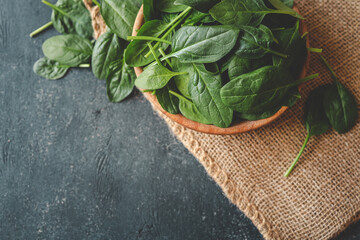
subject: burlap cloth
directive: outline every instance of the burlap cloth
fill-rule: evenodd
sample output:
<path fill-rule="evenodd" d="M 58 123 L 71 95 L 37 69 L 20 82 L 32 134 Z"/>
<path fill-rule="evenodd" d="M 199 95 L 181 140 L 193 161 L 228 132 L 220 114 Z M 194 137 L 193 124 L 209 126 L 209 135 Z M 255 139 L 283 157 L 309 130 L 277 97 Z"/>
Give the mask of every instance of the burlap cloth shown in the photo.
<path fill-rule="evenodd" d="M 312 138 L 299 163 L 288 179 L 282 176 L 297 154 L 306 136 L 302 118 L 304 100 L 309 92 L 317 86 L 332 81 L 329 74 L 319 60 L 317 55 L 313 54 L 310 73 L 321 73 L 321 78 L 306 84 L 303 100 L 289 110 L 277 121 L 257 131 L 231 136 L 216 136 L 199 133 L 185 128 L 173 122 L 158 111 L 157 112 L 165 121 L 174 134 L 199 161 L 232 202 L 251 219 L 266 239 L 309 239 L 316 240 L 333 238 L 351 224 L 360 219 L 360 132 L 359 123 L 347 134 L 339 135 L 333 129 L 321 136 Z M 340 77 L 342 83 L 348 87 L 360 102 L 360 0 L 309 0 L 296 2 L 302 14 L 306 18 L 312 47 L 323 48 L 326 56 Z M 101 22 L 97 8 L 92 8 L 94 22 Z M 106 28 L 98 26 L 96 30 L 97 36 Z"/>

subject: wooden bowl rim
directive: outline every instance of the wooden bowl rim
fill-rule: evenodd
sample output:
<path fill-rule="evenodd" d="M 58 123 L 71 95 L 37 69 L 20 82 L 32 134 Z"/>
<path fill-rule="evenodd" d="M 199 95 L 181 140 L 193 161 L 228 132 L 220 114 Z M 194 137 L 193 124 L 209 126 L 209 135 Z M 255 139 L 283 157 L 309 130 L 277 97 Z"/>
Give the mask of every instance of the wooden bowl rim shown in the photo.
<path fill-rule="evenodd" d="M 279 118 L 289 107 L 283 106 L 277 113 L 272 116 L 268 118 L 254 121 L 245 121 L 232 125 L 227 128 L 221 128 L 214 125 L 208 125 L 196 122 L 186 118 L 180 114 L 171 114 L 165 111 L 158 102 L 156 97 L 149 92 L 145 92 L 144 94 L 147 99 L 159 110 L 168 117 L 177 123 L 187 128 L 189 128 L 198 132 L 217 135 L 231 135 L 248 132 L 254 130 L 258 129 L 269 124 Z M 143 5 L 141 6 L 135 21 L 133 29 L 132 36 L 136 36 L 138 31 L 144 23 Z M 300 78 L 306 77 L 307 73 L 310 63 L 310 52 L 308 52 L 307 60 L 303 66 Z M 307 26 L 302 19 L 300 22 L 300 34 L 307 32 Z M 139 67 L 135 67 L 134 69 L 137 77 L 143 72 L 143 68 Z M 306 44 L 308 48 L 310 47 L 309 38 L 307 38 Z M 293 9 L 299 13 L 299 10 L 295 4 Z M 303 86 L 299 86 L 299 90 L 301 90 Z"/>

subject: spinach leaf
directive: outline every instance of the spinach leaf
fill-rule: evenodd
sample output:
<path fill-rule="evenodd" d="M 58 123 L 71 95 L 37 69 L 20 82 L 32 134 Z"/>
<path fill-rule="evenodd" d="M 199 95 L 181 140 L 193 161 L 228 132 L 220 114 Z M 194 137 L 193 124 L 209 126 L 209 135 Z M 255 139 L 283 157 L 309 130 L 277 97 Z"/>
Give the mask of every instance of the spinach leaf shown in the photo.
<path fill-rule="evenodd" d="M 176 4 L 181 4 L 192 7 L 193 8 L 199 11 L 207 13 L 205 12 L 207 12 L 216 4 L 220 2 L 222 0 L 176 0 L 175 3 Z"/>
<path fill-rule="evenodd" d="M 264 57 L 268 52 L 286 59 L 287 55 L 274 51 L 270 47 L 274 40 L 274 37 L 270 29 L 263 25 L 261 25 L 257 28 L 252 27 L 248 26 L 244 26 L 240 28 L 245 32 L 243 36 L 239 38 L 240 43 L 240 47 L 235 53 L 240 57 L 252 59 L 256 59 Z"/>
<path fill-rule="evenodd" d="M 327 62 L 324 57 L 320 56 L 331 73 L 335 83 L 328 87 L 325 92 L 323 101 L 326 115 L 329 120 L 331 125 L 338 133 L 342 134 L 348 132 L 356 123 L 358 116 L 357 105 L 356 101 L 354 97 L 345 86 L 340 83 L 338 78 L 336 74 L 331 67 Z"/>
<path fill-rule="evenodd" d="M 106 80 L 107 95 L 110 102 L 120 102 L 130 95 L 134 88 L 134 84 L 136 77 L 134 70 L 129 66 L 125 63 L 124 59 L 120 59 L 110 64 L 110 72 Z"/>
<path fill-rule="evenodd" d="M 142 0 L 143 2 L 143 10 L 145 21 L 147 22 L 158 18 L 159 13 L 158 10 L 158 0 Z"/>
<path fill-rule="evenodd" d="M 284 99 L 281 103 L 276 106 L 262 112 L 254 113 L 236 113 L 236 116 L 242 119 L 253 121 L 269 118 L 270 117 L 277 113 L 283 106 L 291 107 L 295 105 L 296 103 L 301 97 L 297 87 L 295 87 L 287 93 Z"/>
<path fill-rule="evenodd" d="M 294 4 L 294 0 L 281 0 L 287 7 L 292 8 L 293 8 Z"/>
<path fill-rule="evenodd" d="M 45 57 L 44 57 L 40 59 L 34 64 L 33 70 L 36 74 L 47 79 L 56 80 L 62 78 L 67 73 L 71 66 L 61 65 L 57 62 L 49 59 Z"/>
<path fill-rule="evenodd" d="M 205 124 L 212 124 L 212 122 L 207 119 L 202 115 L 193 102 L 183 96 L 182 96 L 175 92 L 171 91 L 169 93 L 175 96 L 179 99 L 179 109 L 182 115 L 188 119 L 193 120 L 193 121 Z"/>
<path fill-rule="evenodd" d="M 203 64 L 193 64 L 194 70 L 191 74 L 190 77 L 189 91 L 192 99 L 195 105 L 203 116 L 210 121 L 215 125 L 222 128 L 225 128 L 231 125 L 233 117 L 233 111 L 225 105 L 222 101 L 220 96 L 221 82 L 221 78 L 220 74 L 215 75 L 207 71 Z"/>
<path fill-rule="evenodd" d="M 167 56 L 169 57 L 175 57 L 184 63 L 211 63 L 219 60 L 232 50 L 236 43 L 239 31 L 228 26 L 186 26 L 179 29 L 175 34 L 172 40 L 172 53 Z"/>
<path fill-rule="evenodd" d="M 294 168 L 296 164 L 300 158 L 310 138 L 314 136 L 320 135 L 326 132 L 330 125 L 324 111 L 323 100 L 326 87 L 325 85 L 314 90 L 309 96 L 305 106 L 305 114 L 304 116 L 306 129 L 308 134 L 302 147 L 299 153 L 291 166 L 285 174 L 285 177 L 288 177 Z"/>
<path fill-rule="evenodd" d="M 122 1 L 114 0 L 101 0 L 101 14 L 108 27 L 121 38 L 125 40 L 131 35 L 133 26 L 139 9 L 133 2 L 133 0 L 120 0 Z"/>
<path fill-rule="evenodd" d="M 221 98 L 225 105 L 236 111 L 244 113 L 261 112 L 273 107 L 280 103 L 291 88 L 297 86 L 302 83 L 317 77 L 319 75 L 312 75 L 306 78 L 295 81 L 289 71 L 275 66 L 266 66 L 250 73 L 244 74 L 226 84 L 221 90 Z"/>
<path fill-rule="evenodd" d="M 173 81 L 170 81 L 164 88 L 157 90 L 156 91 L 156 96 L 159 103 L 165 111 L 166 111 L 171 114 L 178 114 L 179 112 L 179 102 L 178 98 L 171 94 L 170 93 L 169 91 L 173 91 L 177 88 L 176 87 Z"/>
<path fill-rule="evenodd" d="M 81 1 L 71 0 L 58 0 L 55 5 L 57 8 L 62 10 L 61 12 L 55 9 L 53 10 L 51 18 L 53 23 L 54 28 L 60 33 L 65 34 L 77 34 L 82 37 L 90 39 L 93 37 L 93 30 L 91 22 L 91 18 L 89 12 L 85 7 Z"/>
<path fill-rule="evenodd" d="M 174 77 L 174 81 L 177 87 L 181 94 L 188 98 L 191 98 L 189 91 L 189 87 L 190 75 L 188 74 L 185 74 L 177 76 Z M 181 63 L 178 59 L 174 58 L 171 59 L 172 66 L 174 71 L 179 72 L 185 72 L 189 73 L 194 71 L 193 68 L 192 64 L 186 63 Z"/>
<path fill-rule="evenodd" d="M 154 65 L 146 68 L 142 74 L 141 73 L 137 79 L 136 78 L 135 85 L 139 88 L 149 90 L 153 90 L 160 89 L 166 86 L 170 79 L 176 76 L 186 74 L 188 73 L 183 72 L 173 72 L 167 69 L 167 68 L 160 65 Z"/>
<path fill-rule="evenodd" d="M 175 1 L 177 0 L 159 0 L 159 7 L 160 11 L 168 13 L 174 13 L 181 12 L 187 8 L 187 6 L 175 4 Z"/>
<path fill-rule="evenodd" d="M 77 35 L 70 34 L 68 35 L 61 35 L 52 37 L 46 40 L 43 44 L 42 49 L 46 57 L 50 59 L 58 62 L 61 64 L 67 65 L 72 67 L 80 65 L 80 64 L 89 62 L 92 54 L 92 43 L 87 39 L 81 37 Z"/>
<path fill-rule="evenodd" d="M 228 71 L 228 73 L 230 80 L 237 78 L 239 76 L 253 71 L 267 65 L 271 65 L 266 57 L 255 60 L 244 58 L 238 56 L 234 56 L 229 64 Z"/>
<path fill-rule="evenodd" d="M 126 46 L 126 42 L 122 40 L 115 34 L 110 32 L 106 32 L 98 38 L 96 42 L 93 50 L 92 59 L 92 70 L 95 76 L 100 79 L 106 79 L 109 73 L 110 64 L 120 58 L 118 56 L 122 56 Z"/>
<path fill-rule="evenodd" d="M 295 16 L 294 11 L 282 10 L 274 10 L 267 8 L 263 1 L 264 0 L 224 0 L 217 4 L 210 10 L 210 14 L 219 22 L 225 25 L 232 25 L 237 27 L 246 26 L 253 26 L 255 27 L 259 25 L 267 14 L 273 13 L 282 14 L 287 14 Z"/>
<path fill-rule="evenodd" d="M 150 55 L 149 57 L 144 57 L 148 52 L 148 47 L 147 43 L 150 41 L 133 40 L 128 46 L 125 52 L 125 59 L 128 65 L 133 67 L 137 67 L 144 66 L 154 61 L 154 57 Z M 159 37 L 168 26 L 169 25 L 159 20 L 151 20 L 153 21 L 146 22 L 141 28 L 138 32 L 137 36 L 146 36 Z M 162 43 L 162 48 L 165 49 L 168 47 L 168 44 Z M 160 56 L 160 52 L 157 52 L 157 55 Z"/>
<path fill-rule="evenodd" d="M 299 20 L 293 28 L 288 29 L 281 31 L 277 31 L 275 34 L 276 39 L 278 39 L 279 43 L 277 50 L 278 50 L 289 56 L 285 59 L 275 55 L 273 55 L 273 61 L 274 65 L 285 68 L 289 68 L 295 78 L 298 78 L 302 70 L 301 66 L 303 66 L 306 60 L 308 52 L 306 45 L 306 39 L 302 39 L 299 32 Z"/>
<path fill-rule="evenodd" d="M 298 14 L 295 10 L 292 9 L 293 5 L 293 0 L 268 0 L 272 5 L 274 7 L 279 10 L 290 11 L 292 11 L 294 16 L 297 16 L 298 18 L 302 18 L 302 16 Z"/>

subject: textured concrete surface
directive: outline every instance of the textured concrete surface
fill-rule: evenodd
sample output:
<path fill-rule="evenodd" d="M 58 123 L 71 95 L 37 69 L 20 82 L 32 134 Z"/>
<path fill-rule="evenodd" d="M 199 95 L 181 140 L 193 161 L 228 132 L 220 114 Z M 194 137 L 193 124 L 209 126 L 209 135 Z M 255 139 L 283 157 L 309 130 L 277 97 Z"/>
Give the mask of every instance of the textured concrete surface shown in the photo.
<path fill-rule="evenodd" d="M 2 0 L 0 11 L 0 178 L 0 239 L 168 239 L 174 240 L 193 239 L 208 240 L 263 239 L 250 221 L 225 198 L 218 187 L 206 174 L 203 168 L 169 132 L 162 120 L 153 113 L 150 106 L 138 91 L 122 104 L 112 104 L 108 102 L 105 91 L 105 82 L 95 79 L 89 69 L 72 69 L 64 80 L 49 81 L 36 76 L 32 71 L 33 63 L 42 56 L 41 47 L 44 40 L 56 34 L 55 30 L 50 30 L 33 39 L 28 38 L 29 33 L 49 20 L 51 11 L 39 1 L 17 0 Z M 355 224 L 338 239 L 360 239 L 360 224 Z"/>

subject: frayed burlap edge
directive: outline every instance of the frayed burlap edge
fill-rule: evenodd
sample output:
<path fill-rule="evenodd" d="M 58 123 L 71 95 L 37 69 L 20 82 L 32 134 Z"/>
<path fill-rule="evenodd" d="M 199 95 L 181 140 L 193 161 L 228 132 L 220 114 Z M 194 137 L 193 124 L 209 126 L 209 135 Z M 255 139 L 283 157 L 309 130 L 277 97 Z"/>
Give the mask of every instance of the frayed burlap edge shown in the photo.
<path fill-rule="evenodd" d="M 174 122 L 163 114 L 152 105 L 156 113 L 165 121 L 172 132 L 194 156 L 197 156 L 198 160 L 204 167 L 206 171 L 220 187 L 228 199 L 240 209 L 255 225 L 266 240 L 272 240 L 285 239 L 267 220 L 263 213 L 243 194 L 240 188 L 226 173 L 209 155 L 202 147 L 200 143 L 194 135 L 191 130 L 184 127 Z M 106 32 L 107 27 L 100 14 L 100 10 L 97 6 L 93 6 L 92 0 L 83 0 L 84 4 L 91 14 L 92 24 L 94 31 L 94 38 L 96 39 L 104 33 Z M 360 220 L 360 210 L 342 226 L 331 238 L 335 237 L 345 230 L 350 225 Z"/>

